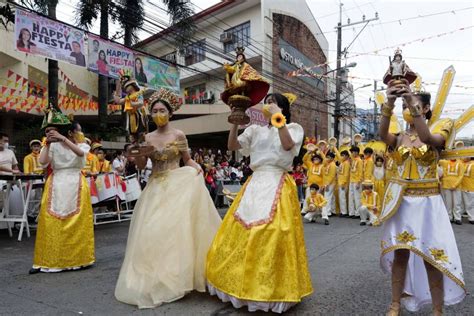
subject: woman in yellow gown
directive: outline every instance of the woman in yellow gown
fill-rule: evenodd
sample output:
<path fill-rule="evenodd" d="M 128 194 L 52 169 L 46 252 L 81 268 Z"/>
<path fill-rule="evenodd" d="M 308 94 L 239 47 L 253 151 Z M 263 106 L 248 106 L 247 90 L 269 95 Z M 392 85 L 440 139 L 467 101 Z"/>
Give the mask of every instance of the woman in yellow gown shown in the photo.
<path fill-rule="evenodd" d="M 217 296 L 224 302 L 230 301 L 237 308 L 247 306 L 249 311 L 264 310 L 282 313 L 313 292 L 309 273 L 300 208 L 295 182 L 287 172 L 291 170 L 293 159 L 298 154 L 303 141 L 304 131 L 300 125 L 293 123 L 286 125 L 281 123 L 282 111 L 288 122 L 290 118 L 289 99 L 277 93 L 266 96 L 266 102 L 270 104 L 266 111 L 272 118 L 273 126 L 262 126 L 252 125 L 237 137 L 238 125 L 232 125 L 228 141 L 229 150 L 240 150 L 244 156 L 250 156 L 251 161 L 250 165 L 254 172 L 244 185 L 228 211 L 208 253 L 206 274 L 210 293 Z"/>
<path fill-rule="evenodd" d="M 130 227 L 125 256 L 115 290 L 116 300 L 143 308 L 152 308 L 168 302 L 176 301 L 192 290 L 205 292 L 205 268 L 207 252 L 221 221 L 213 202 L 205 185 L 201 167 L 191 159 L 186 137 L 183 132 L 172 128 L 168 122 L 170 117 L 181 105 L 177 96 L 164 88 L 149 97 L 150 110 L 157 129 L 144 137 L 148 147 L 134 159 L 141 170 L 147 165 L 147 156 L 153 161 L 152 174 L 135 207 Z M 180 160 L 184 163 L 185 167 L 180 167 Z"/>
<path fill-rule="evenodd" d="M 39 160 L 42 165 L 50 165 L 53 173 L 47 178 L 42 199 L 35 244 L 33 267 L 29 273 L 46 272 L 57 272 L 65 270 L 74 270 L 90 266 L 95 262 L 93 214 L 88 183 L 80 171 L 85 165 L 86 156 L 90 149 L 88 145 L 84 143 L 84 136 L 81 131 L 81 126 L 76 122 L 71 122 L 60 113 L 51 110 L 43 123 L 46 134 L 46 144 L 41 151 Z"/>

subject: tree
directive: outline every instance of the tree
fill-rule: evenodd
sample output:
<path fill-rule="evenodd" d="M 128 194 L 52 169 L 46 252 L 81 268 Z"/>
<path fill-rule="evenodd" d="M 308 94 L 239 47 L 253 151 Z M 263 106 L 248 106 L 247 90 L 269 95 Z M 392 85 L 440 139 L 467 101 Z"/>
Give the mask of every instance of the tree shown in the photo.
<path fill-rule="evenodd" d="M 58 71 L 59 69 L 57 60 L 48 59 L 48 101 L 49 105 L 59 111 L 58 100 Z M 21 4 L 33 10 L 41 13 L 47 15 L 52 19 L 56 20 L 56 8 L 59 0 L 20 0 Z"/>
<path fill-rule="evenodd" d="M 109 1 L 103 0 L 80 0 L 77 5 L 76 12 L 78 13 L 76 24 L 89 30 L 93 23 L 100 15 L 100 36 L 103 38 L 108 39 L 109 16 L 115 19 L 116 15 L 109 4 Z M 107 127 L 107 108 L 109 96 L 108 95 L 109 80 L 107 76 L 99 75 L 98 82 L 98 101 L 99 105 L 98 109 L 99 129 L 102 132 L 106 131 Z"/>

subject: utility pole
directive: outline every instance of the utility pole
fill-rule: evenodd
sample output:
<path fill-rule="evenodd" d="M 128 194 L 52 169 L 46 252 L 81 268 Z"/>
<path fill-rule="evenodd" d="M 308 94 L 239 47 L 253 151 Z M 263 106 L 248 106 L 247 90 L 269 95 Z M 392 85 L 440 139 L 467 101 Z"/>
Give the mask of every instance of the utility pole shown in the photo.
<path fill-rule="evenodd" d="M 373 21 L 378 20 L 378 13 L 375 14 L 375 18 L 369 19 L 367 20 L 364 14 L 362 21 L 351 23 L 349 18 L 347 24 L 342 25 L 342 9 L 344 3 L 340 2 L 339 18 L 339 22 L 336 28 L 337 30 L 337 52 L 336 93 L 334 115 L 335 122 L 334 123 L 334 137 L 339 141 L 340 134 L 339 125 L 339 121 L 341 117 L 341 87 L 342 83 L 341 76 L 342 76 L 341 61 L 343 53 L 347 54 L 349 48 L 365 28 L 369 22 Z M 342 52 L 342 28 L 352 26 L 354 25 L 361 24 L 366 23 L 349 45 Z"/>
<path fill-rule="evenodd" d="M 377 133 L 377 105 L 376 100 L 377 84 L 377 80 L 374 80 L 374 98 L 373 103 L 374 107 L 373 120 L 373 139 L 377 138 L 375 137 Z"/>

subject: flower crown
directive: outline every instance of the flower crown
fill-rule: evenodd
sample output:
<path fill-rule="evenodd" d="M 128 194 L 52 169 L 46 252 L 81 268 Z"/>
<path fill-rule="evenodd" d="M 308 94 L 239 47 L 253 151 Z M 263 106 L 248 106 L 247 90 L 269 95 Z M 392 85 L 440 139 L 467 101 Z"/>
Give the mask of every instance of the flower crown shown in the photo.
<path fill-rule="evenodd" d="M 158 91 L 154 92 L 151 96 L 148 101 L 151 107 L 155 103 L 159 101 L 164 101 L 171 107 L 172 111 L 173 112 L 177 111 L 181 107 L 182 103 L 178 95 L 175 94 L 169 90 L 162 88 Z"/>

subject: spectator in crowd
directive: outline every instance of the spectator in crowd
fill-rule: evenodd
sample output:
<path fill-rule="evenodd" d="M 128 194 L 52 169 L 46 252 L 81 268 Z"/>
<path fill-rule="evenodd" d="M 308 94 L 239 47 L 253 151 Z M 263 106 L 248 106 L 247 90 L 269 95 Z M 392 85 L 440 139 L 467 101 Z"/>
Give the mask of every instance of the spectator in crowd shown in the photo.
<path fill-rule="evenodd" d="M 304 190 L 304 185 L 306 181 L 306 177 L 301 163 L 299 163 L 295 165 L 293 170 L 292 175 L 295 180 L 297 188 L 298 194 L 298 198 L 301 204 L 302 203 L 303 203 L 305 197 Z"/>
<path fill-rule="evenodd" d="M 18 162 L 15 155 L 13 151 L 9 149 L 9 138 L 8 134 L 0 133 L 0 175 L 8 175 L 21 173 L 18 167 Z"/>
<path fill-rule="evenodd" d="M 121 150 L 117 150 L 114 155 L 112 166 L 114 172 L 120 176 L 123 176 L 125 169 L 125 156 L 124 156 L 122 151 Z"/>

